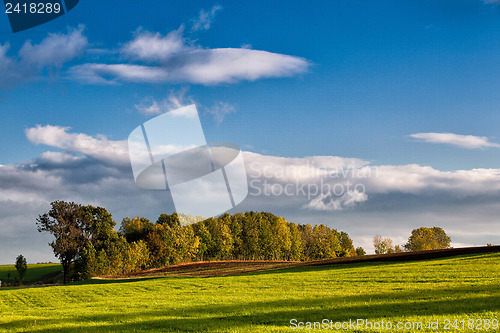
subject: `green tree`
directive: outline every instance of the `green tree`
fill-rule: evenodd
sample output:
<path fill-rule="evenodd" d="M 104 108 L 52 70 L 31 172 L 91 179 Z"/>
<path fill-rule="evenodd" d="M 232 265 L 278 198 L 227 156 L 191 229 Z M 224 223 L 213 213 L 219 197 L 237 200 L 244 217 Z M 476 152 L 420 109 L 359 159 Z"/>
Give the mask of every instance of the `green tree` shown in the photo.
<path fill-rule="evenodd" d="M 404 252 L 404 250 L 402 246 L 398 245 L 397 244 L 394 248 L 394 253 L 399 253 Z"/>
<path fill-rule="evenodd" d="M 236 213 L 234 216 L 228 215 L 227 219 L 229 224 L 230 232 L 232 236 L 233 241 L 232 252 L 232 259 L 241 259 L 243 252 L 242 229 L 241 222 L 244 218 L 244 215 L 241 213 Z"/>
<path fill-rule="evenodd" d="M 37 219 L 38 232 L 50 232 L 56 239 L 49 244 L 59 259 L 63 267 L 63 280 L 65 284 L 69 281 L 71 264 L 77 257 L 87 240 L 84 233 L 85 225 L 84 214 L 82 213 L 81 206 L 73 202 L 55 201 L 51 203 L 52 208 L 49 212 L 39 216 Z"/>
<path fill-rule="evenodd" d="M 270 216 L 260 213 L 256 213 L 258 224 L 258 236 L 259 250 L 257 256 L 258 259 L 264 259 L 269 260 L 273 259 L 273 255 L 275 247 L 275 240 L 272 229 L 271 225 Z"/>
<path fill-rule="evenodd" d="M 301 234 L 302 242 L 303 246 L 303 253 L 302 258 L 307 261 L 311 259 L 312 248 L 313 242 L 313 230 L 311 224 L 301 225 L 299 223 L 298 227 Z"/>
<path fill-rule="evenodd" d="M 272 220 L 272 231 L 274 235 L 275 244 L 274 247 L 273 260 L 285 260 L 290 257 L 291 245 L 291 234 L 290 229 L 286 220 L 282 217 L 277 217 L 273 215 Z"/>
<path fill-rule="evenodd" d="M 157 220 L 156 224 L 167 225 L 170 227 L 179 227 L 181 226 L 179 218 L 179 215 L 175 212 L 171 215 L 169 215 L 165 213 L 161 214 L 159 218 Z"/>
<path fill-rule="evenodd" d="M 243 259 L 248 260 L 256 260 L 260 254 L 259 235 L 260 220 L 260 216 L 253 212 L 245 213 L 244 221 L 242 224 L 242 232 L 243 254 Z"/>
<path fill-rule="evenodd" d="M 356 248 L 356 255 L 358 256 L 362 256 L 366 255 L 366 251 L 361 247 L 357 247 L 359 248 Z"/>
<path fill-rule="evenodd" d="M 109 243 L 114 241 L 118 236 L 114 229 L 116 222 L 112 220 L 112 216 L 104 207 L 96 207 L 89 205 L 80 207 L 84 218 L 84 223 L 83 227 L 85 236 L 93 245 L 97 251 L 109 245 Z"/>
<path fill-rule="evenodd" d="M 356 251 L 353 245 L 353 241 L 352 240 L 346 232 L 341 231 L 340 236 L 340 245 L 342 250 L 341 257 L 347 257 L 355 255 Z"/>
<path fill-rule="evenodd" d="M 153 267 L 161 267 L 166 265 L 169 261 L 169 257 L 172 251 L 173 243 L 173 235 L 170 233 L 169 235 L 169 227 L 165 225 L 160 224 L 156 224 L 148 234 L 146 241 L 147 245 L 150 255 L 150 265 Z"/>
<path fill-rule="evenodd" d="M 225 224 L 223 219 L 215 218 L 206 219 L 205 223 L 208 230 L 210 234 L 211 240 L 210 245 L 208 249 L 209 256 L 218 260 L 227 259 L 232 252 L 233 240 L 230 230 L 229 226 Z"/>
<path fill-rule="evenodd" d="M 75 260 L 74 270 L 75 272 L 75 278 L 78 280 L 85 280 L 91 277 L 96 275 L 96 266 L 97 260 L 96 255 L 96 251 L 91 241 L 87 241 L 82 249 L 79 254 L 79 258 Z"/>
<path fill-rule="evenodd" d="M 209 248 L 211 248 L 211 236 L 204 222 L 200 222 L 193 225 L 193 230 L 195 234 L 198 238 L 199 239 L 198 254 L 199 258 L 203 261 L 205 260 L 208 253 Z"/>
<path fill-rule="evenodd" d="M 21 283 L 24 275 L 25 275 L 27 268 L 27 262 L 24 256 L 22 255 L 18 255 L 16 259 L 16 262 L 15 266 L 19 276 L 19 280 Z"/>
<path fill-rule="evenodd" d="M 148 268 L 149 259 L 150 255 L 147 246 L 146 242 L 142 240 L 138 240 L 140 241 L 130 243 L 127 249 L 123 265 L 123 273 L 128 273 L 143 270 Z"/>
<path fill-rule="evenodd" d="M 142 217 L 137 217 L 131 218 L 127 217 L 122 220 L 120 228 L 120 234 L 126 238 L 127 242 L 134 242 L 140 240 L 146 240 L 149 233 L 153 228 L 154 224 L 146 218 Z"/>
<path fill-rule="evenodd" d="M 324 259 L 335 258 L 336 256 L 335 250 L 340 248 L 340 244 L 336 235 L 332 233 L 331 229 L 324 225 L 320 224 L 313 227 L 312 234 L 312 239 L 311 243 L 310 252 L 311 259 L 315 260 Z"/>
<path fill-rule="evenodd" d="M 297 261 L 302 260 L 303 248 L 301 236 L 299 229 L 295 223 L 289 223 L 290 235 L 290 239 L 291 243 L 290 248 L 290 254 L 288 259 L 293 261 Z"/>
<path fill-rule="evenodd" d="M 442 228 L 438 227 L 429 228 L 425 227 L 421 227 L 413 230 L 407 242 L 403 247 L 408 251 L 419 251 L 450 248 L 451 239 Z"/>

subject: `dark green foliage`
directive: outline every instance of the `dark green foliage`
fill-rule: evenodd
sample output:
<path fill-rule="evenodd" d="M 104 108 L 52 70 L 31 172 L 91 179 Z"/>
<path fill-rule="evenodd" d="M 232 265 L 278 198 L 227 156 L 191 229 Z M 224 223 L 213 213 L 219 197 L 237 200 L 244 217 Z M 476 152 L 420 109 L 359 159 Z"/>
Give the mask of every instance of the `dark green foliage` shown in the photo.
<path fill-rule="evenodd" d="M 38 217 L 38 230 L 50 232 L 57 239 L 50 243 L 56 255 L 61 261 L 63 267 L 65 284 L 69 281 L 71 268 L 74 263 L 74 272 L 73 277 L 77 279 L 84 279 L 97 275 L 117 274 L 126 273 L 144 268 L 147 266 L 143 257 L 148 252 L 144 242 L 133 246 L 113 229 L 116 224 L 113 220 L 111 215 L 105 208 L 79 205 L 72 202 L 57 201 L 52 203 L 52 209 L 47 213 Z M 135 237 L 139 240 L 149 234 L 150 222 L 146 219 L 128 219 L 122 225 L 125 236 Z M 137 224 L 141 228 L 136 228 Z"/>
<path fill-rule="evenodd" d="M 91 241 L 87 241 L 84 246 L 80 253 L 79 259 L 75 263 L 74 269 L 75 273 L 75 278 L 78 280 L 84 280 L 89 278 L 95 275 L 97 266 L 96 251 Z"/>
<path fill-rule="evenodd" d="M 18 257 L 17 255 L 15 266 L 19 276 L 19 281 L 22 281 L 27 269 L 27 262 L 24 256 L 20 255 Z"/>
<path fill-rule="evenodd" d="M 134 242 L 140 240 L 145 240 L 152 229 L 154 224 L 150 222 L 147 218 L 143 218 L 137 217 L 131 219 L 127 217 L 122 220 L 120 230 L 120 234 L 126 238 L 127 242 Z M 162 214 L 159 219 L 157 223 L 161 220 L 163 222 L 162 216 L 167 214 Z"/>
<path fill-rule="evenodd" d="M 86 229 L 85 213 L 82 206 L 73 202 L 56 201 L 51 203 L 52 208 L 49 212 L 39 216 L 37 219 L 38 232 L 50 232 L 56 239 L 49 244 L 53 249 L 54 253 L 59 259 L 63 267 L 64 275 L 64 283 L 69 282 L 70 271 L 71 265 L 78 255 L 87 240 L 85 231 Z"/>
<path fill-rule="evenodd" d="M 161 214 L 156 223 L 157 224 L 166 225 L 170 227 L 178 227 L 180 226 L 180 222 L 178 214 L 175 212 L 171 215 L 169 215 L 165 213 Z"/>
<path fill-rule="evenodd" d="M 356 254 L 357 256 L 361 256 L 366 255 L 366 251 L 361 247 L 357 247 L 359 248 L 356 248 Z"/>

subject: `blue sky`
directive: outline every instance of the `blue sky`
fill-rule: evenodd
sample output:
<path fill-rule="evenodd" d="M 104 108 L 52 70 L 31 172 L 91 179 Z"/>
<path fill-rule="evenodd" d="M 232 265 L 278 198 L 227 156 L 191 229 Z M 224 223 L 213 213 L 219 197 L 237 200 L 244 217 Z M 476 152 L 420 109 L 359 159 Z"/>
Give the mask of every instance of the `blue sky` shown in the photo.
<path fill-rule="evenodd" d="M 79 5 L 63 17 L 24 32 L 12 34 L 6 15 L 0 15 L 0 110 L 2 115 L 0 164 L 13 168 L 1 179 L 24 179 L 23 191 L 38 193 L 32 197 L 30 214 L 41 214 L 53 198 L 97 202 L 109 208 L 117 221 L 130 214 L 144 215 L 154 219 L 156 214 L 171 207 L 153 200 L 143 205 L 134 191 L 126 199 L 137 204 L 136 213 L 104 198 L 113 191 L 97 179 L 109 179 L 111 171 L 100 153 L 92 153 L 78 145 L 55 142 L 77 133 L 100 141 L 104 145 L 125 140 L 133 129 L 145 121 L 179 104 L 197 103 L 207 141 L 232 141 L 250 153 L 248 160 L 264 159 L 271 163 L 294 163 L 306 157 L 331 156 L 359 159 L 359 166 L 383 166 L 393 181 L 367 182 L 367 197 L 344 198 L 335 205 L 314 210 L 312 203 L 298 205 L 286 198 L 249 198 L 240 209 L 271 210 L 295 222 L 328 223 L 351 233 L 358 244 L 368 247 L 374 229 L 401 242 L 425 216 L 425 223 L 449 225 L 457 244 L 477 245 L 498 240 L 500 233 L 496 221 L 500 160 L 500 110 L 500 5 L 495 1 L 311 1 L 214 1 L 135 1 L 121 2 L 81 0 Z M 0 210 L 25 222 L 29 217 L 14 210 L 25 211 L 26 201 L 15 202 L 14 185 L 4 186 Z M 12 222 L 6 218 L 0 223 L 11 224 L 4 243 L 15 243 L 30 223 Z M 66 190 L 42 197 L 39 188 L 50 187 L 49 177 L 58 179 Z M 127 79 L 127 72 L 153 70 L 155 76 Z M 251 62 L 236 62 L 235 68 L 223 65 L 226 57 L 247 57 Z M 408 184 L 417 177 L 423 177 L 418 186 L 390 187 L 395 183 Z M 29 164 L 33 169 L 29 175 L 19 176 L 14 171 Z M 177 68 L 181 62 L 189 63 L 190 72 Z M 366 215 L 374 218 L 366 232 Z M 60 153 L 58 163 L 47 151 Z M 200 66 L 206 57 L 212 57 L 209 65 Z M 128 177 L 127 165 L 117 168 Z M 34 176 L 41 170 L 48 173 L 39 179 Z M 466 199 L 467 214 L 455 207 L 463 207 Z M 195 65 L 207 72 L 197 75 Z M 27 135 L 39 124 L 42 130 Z M 222 68 L 228 76 L 217 75 Z M 418 171 L 407 165 L 419 165 Z"/>

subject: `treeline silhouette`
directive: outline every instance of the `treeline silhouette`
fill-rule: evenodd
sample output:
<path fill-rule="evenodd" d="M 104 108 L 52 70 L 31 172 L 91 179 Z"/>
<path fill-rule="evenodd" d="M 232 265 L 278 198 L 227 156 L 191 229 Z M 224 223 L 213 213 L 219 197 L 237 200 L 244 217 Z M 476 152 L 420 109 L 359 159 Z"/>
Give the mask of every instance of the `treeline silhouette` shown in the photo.
<path fill-rule="evenodd" d="M 186 262 L 214 260 L 273 260 L 300 261 L 326 259 L 356 255 L 356 251 L 348 234 L 321 224 L 313 226 L 309 224 L 304 225 L 288 222 L 282 217 L 266 212 L 253 212 L 226 214 L 186 226 L 181 226 L 179 217 L 186 221 L 190 216 L 176 214 L 161 214 L 155 223 L 143 217 L 123 218 L 118 232 L 114 230 L 116 224 L 109 213 L 102 207 L 85 206 L 61 201 L 52 202 L 52 211 L 38 217 L 38 230 L 50 232 L 57 239 L 50 244 L 63 265 L 66 283 L 69 279 L 70 268 L 73 268 L 73 279 L 86 279 L 93 276 L 123 274 L 141 270 Z"/>

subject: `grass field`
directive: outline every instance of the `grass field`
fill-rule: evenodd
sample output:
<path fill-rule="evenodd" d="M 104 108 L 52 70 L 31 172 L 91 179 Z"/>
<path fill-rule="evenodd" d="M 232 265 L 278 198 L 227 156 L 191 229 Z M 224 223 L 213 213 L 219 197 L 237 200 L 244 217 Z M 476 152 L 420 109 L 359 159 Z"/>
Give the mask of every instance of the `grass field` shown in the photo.
<path fill-rule="evenodd" d="M 262 332 L 297 331 L 289 328 L 291 318 L 304 322 L 320 321 L 326 318 L 336 323 L 363 318 L 372 322 L 389 321 L 395 326 L 397 322 L 422 322 L 425 327 L 430 322 L 439 321 L 439 330 L 422 329 L 429 332 L 470 332 L 478 330 L 467 329 L 467 319 L 498 319 L 500 315 L 500 252 L 423 261 L 396 263 L 386 262 L 328 266 L 295 267 L 227 276 L 204 277 L 188 276 L 170 276 L 114 280 L 102 280 L 96 279 L 73 285 L 32 288 L 0 288 L 0 332 L 97 332 L 118 331 L 197 332 L 240 332 L 257 331 Z M 445 319 L 463 321 L 466 329 L 444 330 Z M 405 332 L 413 332 L 418 330 L 410 329 Z M 406 331 L 393 329 L 388 331 Z M 352 329 L 343 331 L 356 332 Z M 370 330 L 358 329 L 363 332 Z"/>
<path fill-rule="evenodd" d="M 28 268 L 23 279 L 24 282 L 29 283 L 35 283 L 39 281 L 55 280 L 61 276 L 62 266 L 59 264 L 28 264 L 27 268 Z M 17 269 L 16 271 L 15 265 L 0 265 L 0 281 L 8 283 L 12 283 L 18 276 Z"/>

